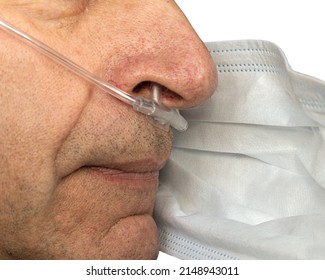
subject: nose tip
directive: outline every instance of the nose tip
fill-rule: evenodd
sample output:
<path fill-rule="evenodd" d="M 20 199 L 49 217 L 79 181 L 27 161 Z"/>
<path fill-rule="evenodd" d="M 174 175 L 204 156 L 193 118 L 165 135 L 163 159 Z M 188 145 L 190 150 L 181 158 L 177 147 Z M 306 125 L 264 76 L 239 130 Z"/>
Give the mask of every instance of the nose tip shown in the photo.
<path fill-rule="evenodd" d="M 170 73 L 169 81 L 167 81 L 167 86 L 177 97 L 171 95 L 166 95 L 164 102 L 165 105 L 169 107 L 183 109 L 194 107 L 200 105 L 210 97 L 214 92 L 217 86 L 218 78 L 216 68 L 210 55 L 204 44 L 196 37 L 196 40 L 186 44 L 187 47 L 185 51 L 180 53 L 178 57 L 178 63 L 175 68 L 174 72 Z"/>
<path fill-rule="evenodd" d="M 184 109 L 196 106 L 202 103 L 212 95 L 217 85 L 217 71 L 212 59 L 207 49 L 195 32 L 183 14 L 173 5 L 169 4 L 165 4 L 159 9 L 155 8 L 155 17 L 154 24 L 148 26 L 148 17 L 141 17 L 142 10 L 138 10 L 136 15 L 139 19 L 132 36 L 129 40 L 127 46 L 124 46 L 119 52 L 119 62 L 111 73 L 109 79 L 124 90 L 137 95 L 141 91 L 141 85 L 154 82 L 163 86 L 164 90 L 161 96 L 161 101 L 166 107 Z M 161 5 L 166 2 L 157 2 Z M 161 17 L 162 14 L 166 16 Z"/>
<path fill-rule="evenodd" d="M 169 49 L 165 48 L 163 53 L 154 57 L 149 60 L 144 60 L 140 63 L 128 64 L 128 81 L 126 90 L 131 91 L 135 94 L 141 93 L 142 89 L 147 89 L 147 84 L 154 83 L 160 84 L 163 88 L 160 101 L 165 107 L 183 109 L 194 107 L 201 104 L 211 96 L 216 88 L 218 80 L 216 68 L 210 55 L 204 44 L 194 35 L 186 41 L 176 40 L 173 41 L 174 47 Z"/>

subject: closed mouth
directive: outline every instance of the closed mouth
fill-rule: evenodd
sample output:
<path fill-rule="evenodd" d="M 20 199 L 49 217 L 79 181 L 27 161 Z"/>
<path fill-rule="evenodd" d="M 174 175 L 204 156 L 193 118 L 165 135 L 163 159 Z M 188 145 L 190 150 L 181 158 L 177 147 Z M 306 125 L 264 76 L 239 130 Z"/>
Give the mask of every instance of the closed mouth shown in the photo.
<path fill-rule="evenodd" d="M 129 180 L 135 180 L 148 181 L 157 180 L 157 179 L 159 175 L 159 171 L 138 172 L 130 172 L 117 169 L 114 169 L 102 167 L 91 166 L 89 169 L 98 172 L 102 174 L 108 178 L 114 179 Z"/>

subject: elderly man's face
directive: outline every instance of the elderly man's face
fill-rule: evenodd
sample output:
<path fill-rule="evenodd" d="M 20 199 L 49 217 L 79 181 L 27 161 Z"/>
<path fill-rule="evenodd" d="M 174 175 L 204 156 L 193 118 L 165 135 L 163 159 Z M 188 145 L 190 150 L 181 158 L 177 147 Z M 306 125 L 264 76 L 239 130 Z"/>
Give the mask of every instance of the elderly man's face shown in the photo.
<path fill-rule="evenodd" d="M 158 183 L 158 172 L 167 160 L 171 147 L 171 134 L 152 125 L 144 115 L 134 112 L 132 108 L 74 75 L 5 31 L 0 31 L 0 258 L 83 259 L 132 259 L 153 258 L 157 256 L 159 246 L 156 227 L 151 215 Z M 201 103 L 212 94 L 216 83 L 215 70 L 208 53 L 175 3 L 167 0 L 71 0 L 29 0 L 0 0 L 0 17 L 60 52 L 85 68 L 127 92 L 136 95 L 148 95 L 148 82 L 155 82 L 167 88 L 163 93 L 162 102 L 169 107 L 187 108 Z"/>

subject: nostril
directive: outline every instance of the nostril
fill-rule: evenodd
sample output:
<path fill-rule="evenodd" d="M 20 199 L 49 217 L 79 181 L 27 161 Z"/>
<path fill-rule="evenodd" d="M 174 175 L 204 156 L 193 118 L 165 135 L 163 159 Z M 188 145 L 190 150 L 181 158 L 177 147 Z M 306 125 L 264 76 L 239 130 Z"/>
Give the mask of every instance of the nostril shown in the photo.
<path fill-rule="evenodd" d="M 152 82 L 148 81 L 144 81 L 142 82 L 141 82 L 134 87 L 132 91 L 135 93 L 140 93 L 142 91 L 149 91 L 151 87 Z"/>
<path fill-rule="evenodd" d="M 174 100 L 175 101 L 183 100 L 183 97 L 182 97 L 178 94 L 172 91 L 167 88 L 163 88 L 162 93 L 163 97 L 167 102 L 167 100 L 171 102 Z"/>
<path fill-rule="evenodd" d="M 170 107 L 174 107 L 172 108 L 178 107 L 179 102 L 184 99 L 180 96 L 180 95 L 160 84 L 156 83 L 152 81 L 143 81 L 136 85 L 133 89 L 133 93 L 140 94 L 144 97 L 146 97 L 150 99 L 152 98 L 151 93 L 152 95 L 152 85 L 155 84 L 159 85 L 161 87 L 160 102 L 164 104 L 165 106 Z"/>

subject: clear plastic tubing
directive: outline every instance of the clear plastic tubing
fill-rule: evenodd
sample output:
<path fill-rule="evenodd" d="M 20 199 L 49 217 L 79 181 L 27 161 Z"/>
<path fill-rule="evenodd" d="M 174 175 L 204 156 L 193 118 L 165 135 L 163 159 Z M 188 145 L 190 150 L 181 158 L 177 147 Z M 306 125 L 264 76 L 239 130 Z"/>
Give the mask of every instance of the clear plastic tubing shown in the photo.
<path fill-rule="evenodd" d="M 8 23 L 0 19 L 0 28 L 14 35 L 18 38 L 29 44 L 37 50 L 81 77 L 108 93 L 122 101 L 132 106 L 135 111 L 142 113 L 153 118 L 153 123 L 157 126 L 165 129 L 170 125 L 180 131 L 184 131 L 187 129 L 188 125 L 187 121 L 180 115 L 179 111 L 175 109 L 171 109 L 159 104 L 159 90 L 157 90 L 157 86 L 153 87 L 153 100 L 150 100 L 140 97 L 133 96 L 108 83 L 62 55 L 43 43 L 21 31 Z"/>

